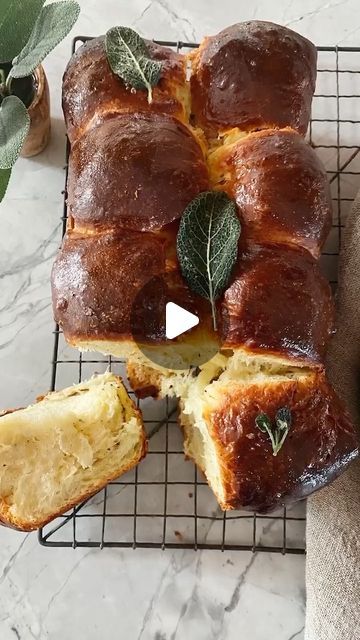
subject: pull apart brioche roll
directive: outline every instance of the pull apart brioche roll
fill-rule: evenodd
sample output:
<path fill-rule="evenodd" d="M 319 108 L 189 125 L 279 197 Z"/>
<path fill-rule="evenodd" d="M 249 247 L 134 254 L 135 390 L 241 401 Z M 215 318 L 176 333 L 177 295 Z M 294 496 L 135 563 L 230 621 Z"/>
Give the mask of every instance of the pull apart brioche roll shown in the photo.
<path fill-rule="evenodd" d="M 111 354 L 111 341 L 120 342 L 118 355 L 122 355 L 122 348 L 132 339 L 131 330 L 131 311 L 136 291 L 140 290 L 151 278 L 161 275 L 165 268 L 165 250 L 166 238 L 161 236 L 130 231 L 111 231 L 94 234 L 81 234 L 71 231 L 65 235 L 62 247 L 54 263 L 52 280 L 53 302 L 56 319 L 61 325 L 69 343 L 80 348 L 98 350 L 104 352 L 107 344 Z"/>
<path fill-rule="evenodd" d="M 348 414 L 327 381 L 324 370 L 325 347 L 332 331 L 333 309 L 330 290 L 316 263 L 331 225 L 331 200 L 325 170 L 314 152 L 304 141 L 316 79 L 316 49 L 312 43 L 289 29 L 271 23 L 254 21 L 237 24 L 203 41 L 199 48 L 186 57 L 150 43 L 150 55 L 163 62 L 159 84 L 153 88 L 153 103 L 147 102 L 147 91 L 129 89 L 109 68 L 102 37 L 85 44 L 73 57 L 64 76 L 63 107 L 71 146 L 68 187 L 68 229 L 52 273 L 54 314 L 68 342 L 78 348 L 127 358 L 128 379 L 138 396 L 177 396 L 180 401 L 180 421 L 185 433 L 185 451 L 204 472 L 222 507 L 267 511 L 303 497 L 335 478 L 358 453 L 355 431 Z M 194 294 L 183 280 L 176 253 L 176 239 L 182 212 L 197 194 L 210 189 L 224 191 L 235 201 L 242 228 L 237 261 L 217 305 L 219 331 L 213 332 L 210 302 Z M 164 311 L 164 297 L 151 297 L 162 288 L 164 282 L 174 302 L 200 317 L 199 325 L 170 342 L 157 328 L 157 319 Z M 280 450 L 257 425 L 256 418 L 264 413 L 272 425 L 280 408 L 292 417 Z M 134 336 L 134 308 L 141 325 L 147 324 L 153 336 L 147 359 Z M 149 303 L 137 306 L 139 292 L 150 287 Z M 193 364 L 198 353 L 206 354 L 198 367 Z M 191 63 L 190 84 L 186 79 L 186 64 Z M 160 364 L 154 355 L 162 353 Z"/>
<path fill-rule="evenodd" d="M 68 199 L 69 218 L 67 232 L 52 271 L 52 292 L 55 319 L 62 327 L 67 341 L 78 348 L 126 357 L 133 353 L 141 357 L 132 335 L 134 330 L 133 309 L 145 288 L 157 286 L 154 277 L 166 284 L 174 302 L 191 310 L 202 319 L 201 325 L 172 345 L 176 352 L 179 345 L 181 366 L 188 368 L 200 346 L 213 352 L 218 340 L 212 329 L 207 302 L 190 291 L 181 277 L 176 255 L 176 237 L 180 218 L 186 206 L 200 192 L 209 189 L 208 172 L 202 148 L 190 129 L 171 115 L 152 113 L 121 113 L 106 117 L 99 125 L 85 133 L 73 144 L 69 162 Z M 155 328 L 163 323 L 157 322 L 163 310 L 158 299 L 151 305 L 151 291 L 146 293 L 147 307 L 140 310 L 143 325 L 154 326 L 150 342 L 166 349 L 167 343 L 164 333 Z"/>
<path fill-rule="evenodd" d="M 107 373 L 59 392 L 50 393 L 28 408 L 5 413 L 0 416 L 0 523 L 25 531 L 30 531 L 41 527 L 51 520 L 92 495 L 140 461 L 146 452 L 146 439 L 140 414 L 129 397 L 119 377 Z"/>
<path fill-rule="evenodd" d="M 211 180 L 215 188 L 226 192 L 236 201 L 243 226 L 243 235 L 260 243 L 270 242 L 294 244 L 305 248 L 318 258 L 331 227 L 332 213 L 330 189 L 325 169 L 315 152 L 296 132 L 290 129 L 277 130 L 268 130 L 250 134 L 233 143 L 225 143 L 208 156 Z"/>
<path fill-rule="evenodd" d="M 353 425 L 344 407 L 326 380 L 324 373 L 307 369 L 269 368 L 254 372 L 246 380 L 246 372 L 233 378 L 231 366 L 217 380 L 207 385 L 200 377 L 197 390 L 193 382 L 180 402 L 182 410 L 180 418 L 185 437 L 185 452 L 202 469 L 220 504 L 223 509 L 241 509 L 264 512 L 301 499 L 333 480 L 357 455 L 358 451 L 355 440 Z M 264 412 L 273 420 L 278 409 L 285 406 L 290 409 L 292 418 L 291 427 L 280 451 L 274 456 L 268 436 L 257 428 L 255 420 L 260 411 Z"/>
<path fill-rule="evenodd" d="M 236 24 L 225 29 L 215 36 L 206 37 L 192 56 L 193 69 L 191 79 L 191 88 L 192 110 L 196 124 L 205 130 L 209 138 L 214 138 L 236 127 L 243 131 L 253 131 L 258 129 L 290 127 L 304 135 L 309 124 L 311 102 L 315 88 L 317 52 L 315 46 L 311 42 L 289 29 L 269 22 L 252 21 Z"/>
<path fill-rule="evenodd" d="M 222 349 L 242 349 L 248 354 L 260 354 L 264 357 L 276 358 L 300 365 L 322 366 L 327 343 L 332 332 L 333 322 L 333 303 L 329 284 L 320 271 L 318 264 L 306 250 L 289 245 L 248 245 L 241 250 L 240 257 L 232 283 L 225 292 L 222 305 Z"/>
<path fill-rule="evenodd" d="M 172 228 L 156 234 L 122 230 L 116 231 L 112 230 L 94 234 L 80 234 L 75 231 L 68 231 L 64 238 L 63 244 L 53 266 L 52 285 L 54 314 L 63 329 L 67 342 L 82 350 L 91 350 L 126 358 L 131 357 L 149 362 L 139 350 L 132 337 L 137 327 L 148 327 L 144 337 L 139 330 L 138 343 L 148 348 L 161 349 L 166 362 L 166 350 L 170 344 L 173 359 L 175 351 L 179 351 L 179 358 L 184 358 L 183 368 L 188 369 L 198 348 L 213 350 L 212 344 L 217 338 L 213 331 L 206 301 L 195 295 L 185 286 L 171 258 L 171 250 L 167 248 L 174 243 L 174 232 Z M 159 290 L 165 283 L 174 303 L 188 309 L 202 319 L 199 325 L 176 341 L 167 341 L 162 320 L 165 312 L 166 297 L 159 295 Z M 146 287 L 146 295 L 138 296 Z"/>
<path fill-rule="evenodd" d="M 165 47 L 160 46 L 150 41 L 146 42 L 151 57 L 163 63 L 161 78 L 158 84 L 153 91 L 153 103 L 149 105 L 145 91 L 138 91 L 126 86 L 118 76 L 112 72 L 108 62 L 105 50 L 104 37 L 98 37 L 88 41 L 78 49 L 71 59 L 65 72 L 63 80 L 63 108 L 68 136 L 71 144 L 87 130 L 95 126 L 109 113 L 130 112 L 139 111 L 164 113 L 175 116 L 182 121 L 187 121 L 188 117 L 190 101 L 186 80 L 186 62 L 184 57 Z"/>
<path fill-rule="evenodd" d="M 68 196 L 68 207 L 72 225 L 77 229 L 96 230 L 109 226 L 119 229 L 142 231 L 156 231 L 180 218 L 186 206 L 199 192 L 208 188 L 208 172 L 201 149 L 190 129 L 171 116 L 154 113 L 125 113 L 107 118 L 100 126 L 87 132 L 73 145 L 69 165 Z"/>

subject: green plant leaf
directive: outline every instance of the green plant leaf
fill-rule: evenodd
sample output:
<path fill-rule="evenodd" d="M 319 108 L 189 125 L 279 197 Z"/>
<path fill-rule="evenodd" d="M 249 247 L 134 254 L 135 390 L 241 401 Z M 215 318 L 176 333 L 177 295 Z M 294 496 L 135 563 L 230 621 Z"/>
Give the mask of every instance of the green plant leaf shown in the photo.
<path fill-rule="evenodd" d="M 277 412 L 275 418 L 276 425 L 279 430 L 283 431 L 287 429 L 291 426 L 291 413 L 289 408 L 287 407 L 281 407 Z"/>
<path fill-rule="evenodd" d="M 2 101 L 0 109 L 0 169 L 9 169 L 14 165 L 19 155 L 30 126 L 30 119 L 26 108 L 20 99 L 15 96 L 8 96 Z"/>
<path fill-rule="evenodd" d="M 4 169 L 0 170 L 0 202 L 2 201 L 6 192 L 9 181 L 11 174 L 11 169 Z"/>
<path fill-rule="evenodd" d="M 25 77 L 31 74 L 44 59 L 70 31 L 78 18 L 80 11 L 80 5 L 74 0 L 65 0 L 47 5 L 42 9 L 40 14 L 37 19 L 28 41 L 15 60 L 14 65 L 11 71 L 11 76 L 15 78 Z"/>
<path fill-rule="evenodd" d="M 12 61 L 15 56 L 19 53 L 26 43 L 29 37 L 38 16 L 44 4 L 45 0 L 26 0 L 26 8 L 24 0 L 0 0 L 0 61 L 5 62 Z"/>
<path fill-rule="evenodd" d="M 106 33 L 105 42 L 105 47 L 109 63 L 113 72 L 120 76 L 124 83 L 136 89 L 146 89 L 148 93 L 148 102 L 152 103 L 152 87 L 158 83 L 160 78 L 162 62 L 150 59 L 148 49 L 143 39 L 135 31 L 130 28 L 119 26 L 111 29 Z"/>
<path fill-rule="evenodd" d="M 271 443 L 273 451 L 273 455 L 276 456 L 282 447 L 291 426 L 292 419 L 290 409 L 287 407 L 282 407 L 277 410 L 275 418 L 275 424 L 272 424 L 268 415 L 264 413 L 260 413 L 255 419 L 255 424 L 263 433 L 267 433 Z"/>
<path fill-rule="evenodd" d="M 266 413 L 261 413 L 256 417 L 255 421 L 258 428 L 264 433 L 268 433 L 271 429 L 271 422 L 269 418 Z"/>
<path fill-rule="evenodd" d="M 182 215 L 177 238 L 177 253 L 183 277 L 191 289 L 210 301 L 212 310 L 213 324 L 215 331 L 217 327 L 215 301 L 228 283 L 232 269 L 237 258 L 238 244 L 241 228 L 235 204 L 225 193 L 217 191 L 200 193 L 187 207 Z"/>

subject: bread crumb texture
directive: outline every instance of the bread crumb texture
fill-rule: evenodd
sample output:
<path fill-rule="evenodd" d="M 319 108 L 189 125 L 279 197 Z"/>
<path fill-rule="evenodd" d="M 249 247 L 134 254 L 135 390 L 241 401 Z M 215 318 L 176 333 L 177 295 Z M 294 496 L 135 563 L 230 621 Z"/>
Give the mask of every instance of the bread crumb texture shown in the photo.
<path fill-rule="evenodd" d="M 36 404 L 0 417 L 0 518 L 4 523 L 25 530 L 35 529 L 103 487 L 109 481 L 138 463 L 145 452 L 145 436 L 140 415 L 127 393 L 120 378 L 109 372 L 62 391 L 50 393 Z"/>

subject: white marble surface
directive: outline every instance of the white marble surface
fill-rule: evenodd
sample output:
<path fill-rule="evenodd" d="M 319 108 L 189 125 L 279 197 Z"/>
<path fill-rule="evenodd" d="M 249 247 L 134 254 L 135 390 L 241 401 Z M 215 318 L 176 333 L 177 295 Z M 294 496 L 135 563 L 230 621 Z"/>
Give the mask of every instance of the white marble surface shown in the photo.
<path fill-rule="evenodd" d="M 248 638 L 252 640 L 301 640 L 303 636 L 305 597 L 303 557 L 240 552 L 193 551 L 45 549 L 39 546 L 35 534 L 24 535 L 4 529 L 0 531 L 0 640 L 32 639 L 43 640 L 97 640 L 101 638 L 134 640 L 196 640 Z M 51 89 L 53 129 L 51 144 L 42 155 L 32 160 L 19 161 L 13 174 L 7 197 L 0 208 L 1 223 L 0 280 L 0 407 L 23 406 L 49 387 L 53 327 L 50 306 L 49 272 L 59 242 L 63 184 L 64 132 L 60 101 L 61 76 L 69 55 L 71 35 L 45 62 Z M 271 20 L 291 26 L 318 44 L 360 44 L 360 11 L 358 1 L 280 0 L 276 2 L 223 0 L 219 2 L 204 0 L 80 0 L 82 15 L 73 33 L 95 35 L 116 24 L 128 24 L 150 38 L 196 40 L 235 21 L 255 18 Z M 354 194 L 354 177 L 349 176 L 344 187 L 349 198 Z M 351 143 L 360 132 L 352 128 L 344 133 Z M 334 151 L 329 150 L 326 162 L 334 162 Z M 324 137 L 333 143 L 334 131 Z"/>

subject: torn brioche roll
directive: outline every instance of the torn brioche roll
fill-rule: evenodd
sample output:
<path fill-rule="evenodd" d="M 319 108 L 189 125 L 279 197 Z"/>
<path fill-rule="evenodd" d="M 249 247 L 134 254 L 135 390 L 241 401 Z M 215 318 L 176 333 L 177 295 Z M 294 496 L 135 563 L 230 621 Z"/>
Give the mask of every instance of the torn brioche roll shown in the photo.
<path fill-rule="evenodd" d="M 49 393 L 36 403 L 24 409 L 4 412 L 0 417 L 0 523 L 24 531 L 37 530 L 56 517 L 97 492 L 109 482 L 135 466 L 146 454 L 146 438 L 140 413 L 129 396 L 120 378 L 110 373 L 106 373 L 61 391 Z"/>
<path fill-rule="evenodd" d="M 307 366 L 295 366 L 288 358 L 264 354 L 252 355 L 241 349 L 235 349 L 229 357 L 219 353 L 210 361 L 197 370 L 162 373 L 139 362 L 128 362 L 128 375 L 134 388 L 141 393 L 152 391 L 153 395 L 178 397 L 180 405 L 179 421 L 184 433 L 184 451 L 186 456 L 194 461 L 204 474 L 222 509 L 227 510 L 239 509 L 264 513 L 298 501 L 327 484 L 339 475 L 358 454 L 358 446 L 350 416 L 327 380 L 323 368 L 314 369 Z M 255 420 L 263 413 L 273 422 L 278 411 L 285 406 L 292 416 L 289 430 L 280 449 L 274 452 L 268 435 L 258 428 Z"/>
<path fill-rule="evenodd" d="M 350 416 L 328 382 L 324 372 L 305 369 L 288 369 L 272 365 L 257 372 L 247 379 L 234 375 L 230 367 L 220 374 L 219 378 L 207 383 L 206 376 L 190 383 L 182 393 L 180 421 L 184 431 L 184 449 L 187 456 L 194 460 L 205 475 L 223 510 L 240 509 L 264 513 L 304 498 L 336 478 L 358 454 L 355 436 Z M 256 423 L 259 414 L 266 414 L 273 422 L 279 409 L 285 407 L 291 412 L 291 423 L 288 433 L 279 452 L 273 450 L 268 434 L 259 429 Z"/>

